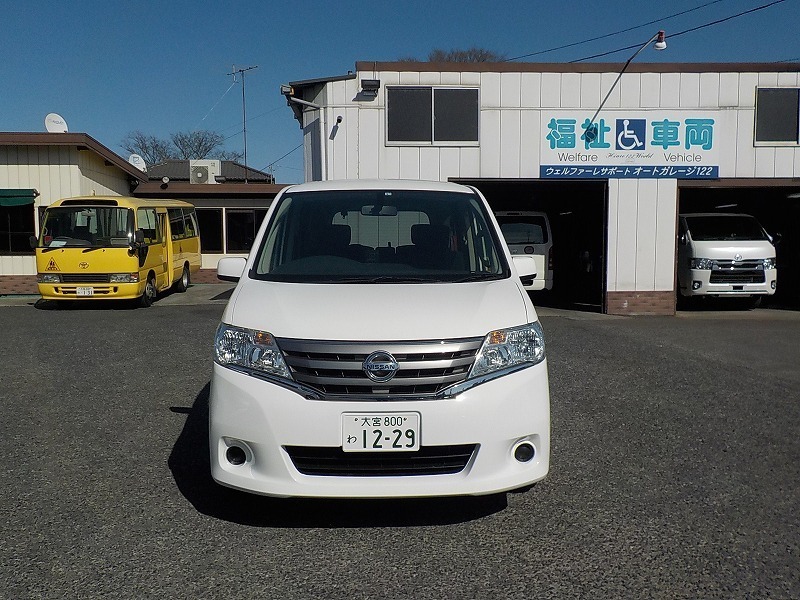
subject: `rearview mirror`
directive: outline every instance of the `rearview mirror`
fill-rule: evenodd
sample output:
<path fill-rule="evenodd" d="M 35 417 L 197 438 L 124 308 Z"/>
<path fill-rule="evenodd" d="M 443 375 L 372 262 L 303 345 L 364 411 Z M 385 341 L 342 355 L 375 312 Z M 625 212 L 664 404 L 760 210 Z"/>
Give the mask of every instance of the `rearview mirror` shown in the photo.
<path fill-rule="evenodd" d="M 396 206 L 380 205 L 364 205 L 361 209 L 361 214 L 365 216 L 396 216 L 398 212 Z"/>

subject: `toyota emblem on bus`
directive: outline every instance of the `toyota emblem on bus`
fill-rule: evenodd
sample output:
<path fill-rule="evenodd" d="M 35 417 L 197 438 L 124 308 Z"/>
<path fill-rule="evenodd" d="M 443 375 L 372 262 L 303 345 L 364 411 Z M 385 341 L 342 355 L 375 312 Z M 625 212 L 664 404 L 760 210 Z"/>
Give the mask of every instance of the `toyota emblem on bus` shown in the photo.
<path fill-rule="evenodd" d="M 88 269 L 89 265 L 89 263 L 84 261 L 84 262 L 79 263 L 79 267 L 82 269 Z"/>
<path fill-rule="evenodd" d="M 393 378 L 399 368 L 399 364 L 391 354 L 385 351 L 376 351 L 369 355 L 362 364 L 362 368 L 368 378 L 375 382 L 382 383 L 387 382 Z"/>

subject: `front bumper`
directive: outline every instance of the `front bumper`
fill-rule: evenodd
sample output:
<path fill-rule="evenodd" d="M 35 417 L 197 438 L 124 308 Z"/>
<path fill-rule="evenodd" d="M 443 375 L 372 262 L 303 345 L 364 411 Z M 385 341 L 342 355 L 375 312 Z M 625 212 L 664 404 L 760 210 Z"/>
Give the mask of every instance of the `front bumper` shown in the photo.
<path fill-rule="evenodd" d="M 146 281 L 137 283 L 60 283 L 52 284 L 38 283 L 39 294 L 46 300 L 71 300 L 136 299 L 143 294 Z M 79 288 L 91 288 L 91 295 L 79 295 Z"/>
<path fill-rule="evenodd" d="M 549 467 L 550 421 L 547 367 L 546 362 L 499 378 L 475 387 L 452 399 L 387 401 L 309 400 L 278 385 L 214 364 L 209 409 L 210 463 L 213 478 L 222 485 L 264 495 L 288 497 L 329 497 L 352 498 L 414 497 L 492 494 L 522 487 L 546 477 Z M 463 470 L 455 474 L 374 476 L 304 475 L 295 466 L 286 447 L 333 448 L 342 447 L 342 417 L 345 412 L 368 413 L 418 412 L 421 418 L 420 441 L 424 448 L 475 444 L 476 448 Z M 535 447 L 535 456 L 527 463 L 513 457 L 514 446 L 524 439 Z M 234 466 L 225 456 L 232 444 L 246 448 L 247 462 Z"/>
<path fill-rule="evenodd" d="M 737 296 L 772 295 L 776 292 L 777 284 L 777 269 L 764 269 L 764 281 L 756 283 L 740 282 L 731 282 L 719 283 L 710 281 L 713 271 L 705 269 L 689 269 L 686 274 L 685 280 L 681 282 L 680 289 L 681 294 L 685 296 Z"/>

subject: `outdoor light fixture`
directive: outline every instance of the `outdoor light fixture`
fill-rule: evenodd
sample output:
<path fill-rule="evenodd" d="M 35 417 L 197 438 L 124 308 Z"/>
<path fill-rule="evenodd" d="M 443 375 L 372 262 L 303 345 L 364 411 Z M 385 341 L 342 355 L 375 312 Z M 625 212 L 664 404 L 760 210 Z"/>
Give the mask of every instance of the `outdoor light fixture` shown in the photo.
<path fill-rule="evenodd" d="M 362 95 L 369 97 L 377 97 L 378 91 L 380 87 L 380 80 L 376 79 L 361 79 L 361 85 Z"/>
<path fill-rule="evenodd" d="M 584 135 L 586 140 L 590 142 L 594 141 L 597 137 L 598 133 L 598 126 L 595 122 L 595 120 L 626 70 L 635 57 L 643 50 L 652 43 L 655 50 L 664 50 L 667 46 L 665 39 L 665 32 L 660 30 L 640 47 L 627 61 L 623 67 L 593 116 L 590 120 Z"/>

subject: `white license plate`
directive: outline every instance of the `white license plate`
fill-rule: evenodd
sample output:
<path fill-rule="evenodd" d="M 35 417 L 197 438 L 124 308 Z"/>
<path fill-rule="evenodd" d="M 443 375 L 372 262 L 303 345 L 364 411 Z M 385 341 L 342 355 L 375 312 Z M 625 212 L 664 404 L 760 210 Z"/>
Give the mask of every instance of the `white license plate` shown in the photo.
<path fill-rule="evenodd" d="M 78 287 L 77 286 L 76 291 L 77 296 L 93 296 L 94 290 L 92 287 Z"/>
<path fill-rule="evenodd" d="M 345 452 L 382 452 L 417 451 L 420 447 L 420 414 L 413 412 L 406 413 L 342 413 L 342 447 Z"/>

